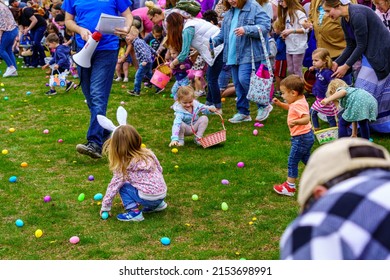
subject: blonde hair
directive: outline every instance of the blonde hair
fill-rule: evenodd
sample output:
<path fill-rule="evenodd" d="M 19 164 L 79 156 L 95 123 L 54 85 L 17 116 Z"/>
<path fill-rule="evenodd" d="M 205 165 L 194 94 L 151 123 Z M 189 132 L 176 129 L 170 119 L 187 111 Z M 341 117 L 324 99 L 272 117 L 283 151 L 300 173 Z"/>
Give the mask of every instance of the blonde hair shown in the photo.
<path fill-rule="evenodd" d="M 336 92 L 338 88 L 343 87 L 348 87 L 348 84 L 344 81 L 340 79 L 334 79 L 329 83 L 328 88 L 326 94 L 327 98 L 328 97 L 332 95 Z"/>
<path fill-rule="evenodd" d="M 132 25 L 129 32 L 132 36 L 133 35 L 137 37 L 139 36 L 139 31 L 137 27 L 133 26 Z"/>
<path fill-rule="evenodd" d="M 193 97 L 193 99 L 195 99 L 195 95 L 194 90 L 191 86 L 180 86 L 177 92 L 177 101 L 180 102 L 184 97 L 188 97 L 189 96 Z"/>
<path fill-rule="evenodd" d="M 151 16 L 155 16 L 153 15 L 157 14 L 161 15 L 163 12 L 161 8 L 159 6 L 155 5 L 153 1 L 146 1 L 145 3 L 145 7 L 149 8 L 148 9 L 147 14 Z"/>
<path fill-rule="evenodd" d="M 121 174 L 124 181 L 129 179 L 128 177 L 127 169 L 131 162 L 136 163 L 140 161 L 149 162 L 154 162 L 153 157 L 153 153 L 148 149 L 142 147 L 142 138 L 136 129 L 132 126 L 127 124 L 128 125 L 122 125 L 117 128 L 109 139 L 104 143 L 103 148 L 103 152 L 108 155 L 109 163 L 109 167 L 111 171 L 116 173 Z"/>
<path fill-rule="evenodd" d="M 332 62 L 333 62 L 331 58 L 330 54 L 328 50 L 324 48 L 317 48 L 317 49 L 313 51 L 312 56 L 317 55 L 321 60 L 325 62 L 325 64 L 326 68 L 331 69 L 332 67 Z"/>

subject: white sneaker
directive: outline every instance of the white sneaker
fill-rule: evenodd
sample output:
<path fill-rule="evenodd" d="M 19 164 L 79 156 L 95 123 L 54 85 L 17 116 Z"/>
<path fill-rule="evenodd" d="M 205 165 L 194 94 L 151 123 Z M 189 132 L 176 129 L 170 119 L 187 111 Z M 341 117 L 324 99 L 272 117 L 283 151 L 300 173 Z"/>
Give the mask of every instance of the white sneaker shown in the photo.
<path fill-rule="evenodd" d="M 124 82 L 128 83 L 127 82 L 129 81 L 128 78 L 124 78 L 123 81 Z"/>
<path fill-rule="evenodd" d="M 262 121 L 266 119 L 267 119 L 271 111 L 273 110 L 273 107 L 270 103 L 267 107 L 261 108 L 258 109 L 258 113 L 256 118 L 255 120 L 260 122 L 261 121 Z"/>
<path fill-rule="evenodd" d="M 118 78 L 114 79 L 114 81 L 118 82 L 122 81 L 122 78 L 120 77 L 116 77 Z"/>
<path fill-rule="evenodd" d="M 6 77 L 13 76 L 17 76 L 17 72 L 16 68 L 12 67 L 11 69 L 11 67 L 7 67 L 7 68 L 4 74 L 3 75 L 4 79 Z"/>

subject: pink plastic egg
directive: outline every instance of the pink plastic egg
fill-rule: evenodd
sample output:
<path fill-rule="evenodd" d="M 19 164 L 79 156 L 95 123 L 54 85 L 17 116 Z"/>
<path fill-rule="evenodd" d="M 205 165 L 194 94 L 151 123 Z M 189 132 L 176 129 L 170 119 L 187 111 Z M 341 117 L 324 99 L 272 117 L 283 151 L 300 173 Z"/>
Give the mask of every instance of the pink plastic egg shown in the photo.
<path fill-rule="evenodd" d="M 253 130 L 253 135 L 256 136 L 258 135 L 258 130 L 256 129 Z"/>
<path fill-rule="evenodd" d="M 237 167 L 242 168 L 245 166 L 244 162 L 238 162 L 237 165 Z"/>
<path fill-rule="evenodd" d="M 72 236 L 69 240 L 70 243 L 75 244 L 79 243 L 80 239 L 78 236 Z"/>
<path fill-rule="evenodd" d="M 48 195 L 44 197 L 44 202 L 46 202 L 46 203 L 51 201 L 51 197 Z"/>

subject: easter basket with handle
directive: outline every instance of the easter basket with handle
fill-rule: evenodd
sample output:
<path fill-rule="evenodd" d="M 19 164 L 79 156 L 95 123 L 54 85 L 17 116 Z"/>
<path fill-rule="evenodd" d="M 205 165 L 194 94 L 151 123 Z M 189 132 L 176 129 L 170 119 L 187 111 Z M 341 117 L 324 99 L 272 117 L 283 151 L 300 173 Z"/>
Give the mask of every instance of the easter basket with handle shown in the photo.
<path fill-rule="evenodd" d="M 338 139 L 338 126 L 328 128 L 315 131 L 313 125 L 314 134 L 316 138 L 320 145 L 326 144 Z M 337 122 L 337 114 L 335 114 L 336 124 Z M 311 119 L 312 124 L 312 114 L 310 115 Z"/>
<path fill-rule="evenodd" d="M 168 64 L 167 64 L 161 56 L 159 56 L 156 58 L 158 65 L 154 70 L 154 72 L 150 82 L 156 86 L 162 89 L 163 88 L 167 85 L 170 80 L 172 76 L 172 71 Z"/>
<path fill-rule="evenodd" d="M 217 113 L 214 114 L 220 117 L 223 129 L 217 132 L 201 137 L 199 137 L 194 129 L 193 124 L 196 115 L 194 112 L 193 117 L 191 123 L 191 127 L 192 131 L 200 144 L 201 144 L 203 148 L 207 148 L 211 146 L 213 146 L 226 141 L 226 129 L 224 125 L 224 121 L 222 115 Z"/>

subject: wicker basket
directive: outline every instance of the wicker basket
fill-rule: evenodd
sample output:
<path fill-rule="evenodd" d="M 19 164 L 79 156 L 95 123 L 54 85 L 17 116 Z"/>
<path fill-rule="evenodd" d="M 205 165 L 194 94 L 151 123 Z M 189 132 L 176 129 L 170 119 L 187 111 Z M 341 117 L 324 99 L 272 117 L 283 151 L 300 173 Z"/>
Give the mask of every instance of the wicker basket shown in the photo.
<path fill-rule="evenodd" d="M 338 127 L 329 127 L 331 128 L 324 129 L 317 131 L 314 132 L 315 135 L 320 145 L 328 143 L 338 139 Z"/>
<path fill-rule="evenodd" d="M 193 127 L 193 121 L 196 115 L 195 113 L 191 122 L 191 128 L 195 136 L 196 137 L 203 148 L 207 148 L 211 146 L 213 146 L 226 141 L 226 129 L 224 125 L 224 121 L 222 115 L 221 115 L 217 113 L 214 113 L 220 117 L 223 129 L 223 130 L 202 137 L 198 137 Z"/>

